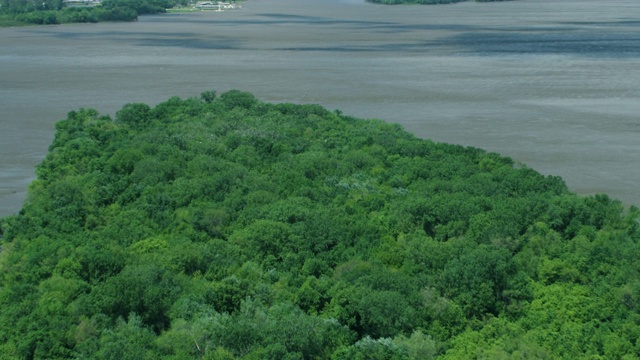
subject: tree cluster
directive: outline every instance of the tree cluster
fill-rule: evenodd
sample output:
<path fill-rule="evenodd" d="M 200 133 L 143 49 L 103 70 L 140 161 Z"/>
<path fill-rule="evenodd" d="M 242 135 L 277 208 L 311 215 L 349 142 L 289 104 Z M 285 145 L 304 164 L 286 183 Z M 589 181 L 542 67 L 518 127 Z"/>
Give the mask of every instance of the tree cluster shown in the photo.
<path fill-rule="evenodd" d="M 96 6 L 66 6 L 62 0 L 0 0 L 0 25 L 11 26 L 29 24 L 38 24 L 42 25 L 70 23 L 92 23 L 104 21 L 135 21 L 139 15 L 163 13 L 169 8 L 185 4 L 187 0 L 105 0 Z"/>
<path fill-rule="evenodd" d="M 542 175 L 510 159 L 478 149 L 418 139 L 395 124 L 354 118 L 313 105 L 265 104 L 248 93 L 233 90 L 219 96 L 210 90 L 198 98 L 172 98 L 154 107 L 138 103 L 127 104 L 112 118 L 87 108 L 74 111 L 56 125 L 56 135 L 20 213 L 0 220 L 0 359 L 492 359 L 557 358 L 630 359 L 640 357 L 640 234 L 637 208 L 628 209 L 605 195 L 583 198 L 569 192 L 561 178 Z"/>

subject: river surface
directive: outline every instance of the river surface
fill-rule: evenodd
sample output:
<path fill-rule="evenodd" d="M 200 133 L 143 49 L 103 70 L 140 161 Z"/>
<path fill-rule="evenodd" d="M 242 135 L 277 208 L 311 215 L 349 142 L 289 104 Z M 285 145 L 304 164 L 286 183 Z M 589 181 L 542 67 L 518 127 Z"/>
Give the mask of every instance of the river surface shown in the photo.
<path fill-rule="evenodd" d="M 356 117 L 381 119 L 400 124 L 419 137 L 482 148 L 509 156 L 545 174 L 562 176 L 572 190 L 585 195 L 603 192 L 628 204 L 640 204 L 640 0 L 525 0 L 491 3 L 470 2 L 436 6 L 381 6 L 357 0 L 247 0 L 241 10 L 143 16 L 135 23 L 109 23 L 0 29 L 0 216 L 18 212 L 25 197 L 27 186 L 34 177 L 34 168 L 44 157 L 53 138 L 55 121 L 65 118 L 68 112 L 85 106 L 112 115 L 127 102 L 156 104 L 172 96 L 191 97 L 207 90 L 241 89 L 269 102 L 317 103 Z"/>

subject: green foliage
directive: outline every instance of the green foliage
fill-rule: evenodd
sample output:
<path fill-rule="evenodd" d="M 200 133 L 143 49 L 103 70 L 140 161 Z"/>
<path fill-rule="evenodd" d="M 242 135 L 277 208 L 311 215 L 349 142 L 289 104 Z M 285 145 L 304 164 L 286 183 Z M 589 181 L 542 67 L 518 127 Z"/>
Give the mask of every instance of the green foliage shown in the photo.
<path fill-rule="evenodd" d="M 107 330 L 100 336 L 99 345 L 99 349 L 95 354 L 96 357 L 102 359 L 128 359 L 132 360 L 145 359 L 154 359 L 148 355 L 148 350 L 153 347 L 154 334 L 143 326 L 140 318 L 135 313 L 131 313 L 127 322 L 119 318 L 114 329 Z"/>
<path fill-rule="evenodd" d="M 505 311 L 504 307 L 510 302 L 518 299 L 510 299 L 509 295 L 514 294 L 509 283 L 519 279 L 516 275 L 517 270 L 511 259 L 510 254 L 504 249 L 481 245 L 472 251 L 450 261 L 445 267 L 443 273 L 442 292 L 449 298 L 460 304 L 468 317 L 477 317 L 489 314 L 497 315 Z"/>
<path fill-rule="evenodd" d="M 148 122 L 151 108 L 148 105 L 139 103 L 131 103 L 126 105 L 121 109 L 117 111 L 115 121 L 118 123 L 124 124 L 137 129 L 143 128 Z"/>
<path fill-rule="evenodd" d="M 332 356 L 332 359 L 337 360 L 348 360 L 352 359 L 361 360 L 398 360 L 407 359 L 408 354 L 407 354 L 406 350 L 396 345 L 391 339 L 387 338 L 373 339 L 367 336 L 353 345 L 345 348 L 341 349 Z"/>
<path fill-rule="evenodd" d="M 75 7 L 66 7 L 62 0 L 46 0 L 42 1 L 28 0 L 4 0 L 0 5 L 0 26 L 11 26 L 32 24 L 43 25 L 70 23 L 93 23 L 103 21 L 135 21 L 139 15 L 163 13 L 169 8 L 179 5 L 185 5 L 187 0 L 105 0 L 98 6 Z"/>
<path fill-rule="evenodd" d="M 639 356 L 640 322 L 639 210 L 602 195 L 582 198 L 568 192 L 562 179 L 543 176 L 507 158 L 480 150 L 417 139 L 394 124 L 352 118 L 316 105 L 270 104 L 261 102 L 251 94 L 235 90 L 217 96 L 213 90 L 191 99 L 174 97 L 153 107 L 143 104 L 126 104 L 113 119 L 88 108 L 74 111 L 56 125 L 56 134 L 20 214 L 0 220 L 0 358 L 266 359 L 597 358 L 635 358 Z"/>

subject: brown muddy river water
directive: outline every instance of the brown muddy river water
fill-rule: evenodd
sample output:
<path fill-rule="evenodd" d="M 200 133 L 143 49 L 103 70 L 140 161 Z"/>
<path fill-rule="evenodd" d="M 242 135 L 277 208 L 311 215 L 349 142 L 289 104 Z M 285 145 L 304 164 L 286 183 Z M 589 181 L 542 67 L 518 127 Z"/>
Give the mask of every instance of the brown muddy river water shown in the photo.
<path fill-rule="evenodd" d="M 272 102 L 316 103 L 357 117 L 382 119 L 399 124 L 419 136 L 439 141 L 479 147 L 509 156 L 545 174 L 562 176 L 572 190 L 582 194 L 604 192 L 628 204 L 640 204 L 640 0 L 522 0 L 492 3 L 467 2 L 443 6 L 380 6 L 357 0 L 248 0 L 240 10 L 146 16 L 133 23 L 110 23 L 0 29 L 0 216 L 18 212 L 30 181 L 34 178 L 34 166 L 42 160 L 53 137 L 55 121 L 65 118 L 68 111 L 84 107 L 112 114 L 127 102 L 145 102 L 153 105 L 172 96 L 191 97 L 211 89 L 220 92 L 235 88 L 253 93 L 260 99 Z"/>

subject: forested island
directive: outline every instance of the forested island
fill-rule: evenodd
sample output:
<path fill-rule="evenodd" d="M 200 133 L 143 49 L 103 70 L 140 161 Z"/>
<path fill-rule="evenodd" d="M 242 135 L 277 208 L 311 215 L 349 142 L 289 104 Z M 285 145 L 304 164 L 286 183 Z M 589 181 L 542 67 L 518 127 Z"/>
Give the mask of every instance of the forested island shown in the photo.
<path fill-rule="evenodd" d="M 316 105 L 274 104 L 262 102 L 249 93 L 234 90 L 218 95 L 213 91 L 203 92 L 200 98 L 171 98 L 153 107 L 139 103 L 126 104 L 113 118 L 91 109 L 78 109 L 56 124 L 56 134 L 20 213 L 0 220 L 0 359 L 578 359 L 634 359 L 640 357 L 640 247 L 639 210 L 602 195 L 582 197 L 570 192 L 560 177 L 544 176 L 508 158 L 478 149 L 418 139 L 395 124 L 354 118 Z"/>

